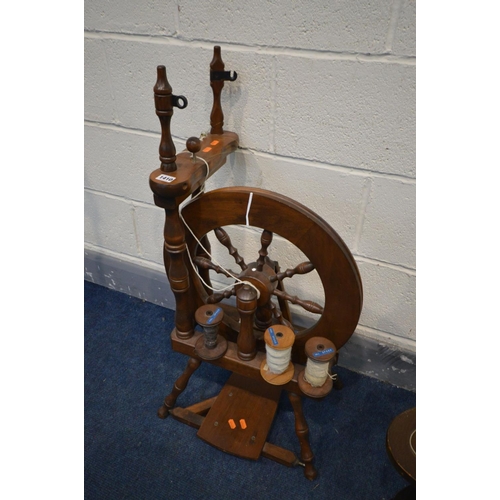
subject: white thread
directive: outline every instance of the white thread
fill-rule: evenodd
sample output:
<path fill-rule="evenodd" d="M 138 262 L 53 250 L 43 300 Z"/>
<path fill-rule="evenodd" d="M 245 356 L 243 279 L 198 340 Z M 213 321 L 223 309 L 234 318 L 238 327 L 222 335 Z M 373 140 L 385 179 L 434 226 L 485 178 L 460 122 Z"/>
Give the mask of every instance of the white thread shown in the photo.
<path fill-rule="evenodd" d="M 251 192 L 249 196 L 246 213 L 246 226 L 249 226 L 249 214 L 252 202 L 253 196 L 253 192 Z"/>
<path fill-rule="evenodd" d="M 322 387 L 329 376 L 333 381 L 336 377 L 336 375 L 332 375 L 328 373 L 329 367 L 329 362 L 323 362 L 315 361 L 308 357 L 304 374 L 304 379 L 313 387 Z"/>
<path fill-rule="evenodd" d="M 413 437 L 416 433 L 416 428 L 412 433 L 409 440 L 411 450 L 412 450 L 415 455 L 416 455 L 416 451 L 413 446 L 412 443 L 412 439 Z"/>
<path fill-rule="evenodd" d="M 260 297 L 260 291 L 255 285 L 250 282 L 245 280 L 241 280 L 228 271 L 219 263 L 214 259 L 194 233 L 186 222 L 182 214 L 182 210 L 196 199 L 200 195 L 204 193 L 205 183 L 203 183 L 198 193 L 190 199 L 187 200 L 179 206 L 179 216 L 184 224 L 198 244 L 214 263 L 230 276 L 235 279 L 236 283 L 249 285 L 257 292 L 257 301 Z M 200 275 L 193 261 L 189 251 L 186 251 L 187 254 L 192 267 L 198 277 L 205 286 L 215 292 L 222 292 L 234 287 L 234 284 L 229 285 L 220 289 L 216 289 L 207 284 Z M 197 159 L 201 159 L 205 164 L 207 168 L 207 173 L 205 178 L 209 178 L 210 169 L 206 160 L 201 157 L 197 157 Z M 189 151 L 184 150 L 181 153 Z"/>
<path fill-rule="evenodd" d="M 279 350 L 273 348 L 266 344 L 266 360 L 269 371 L 274 374 L 280 374 L 284 372 L 288 367 L 290 362 L 292 346 L 288 348 Z"/>

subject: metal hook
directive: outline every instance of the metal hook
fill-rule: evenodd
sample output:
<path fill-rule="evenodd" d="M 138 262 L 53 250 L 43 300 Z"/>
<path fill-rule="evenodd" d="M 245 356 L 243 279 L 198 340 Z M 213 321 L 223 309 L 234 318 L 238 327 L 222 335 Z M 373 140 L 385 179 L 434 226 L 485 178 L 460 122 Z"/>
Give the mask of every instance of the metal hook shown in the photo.
<path fill-rule="evenodd" d="M 186 97 L 182 96 L 177 96 L 172 94 L 171 99 L 172 97 L 172 106 L 174 106 L 180 109 L 184 109 L 188 104 Z M 179 104 L 179 101 L 182 101 L 182 105 Z"/>
<path fill-rule="evenodd" d="M 235 81 L 237 78 L 237 74 L 234 70 L 233 72 L 227 71 L 211 71 L 210 74 L 210 80 L 213 81 Z"/>

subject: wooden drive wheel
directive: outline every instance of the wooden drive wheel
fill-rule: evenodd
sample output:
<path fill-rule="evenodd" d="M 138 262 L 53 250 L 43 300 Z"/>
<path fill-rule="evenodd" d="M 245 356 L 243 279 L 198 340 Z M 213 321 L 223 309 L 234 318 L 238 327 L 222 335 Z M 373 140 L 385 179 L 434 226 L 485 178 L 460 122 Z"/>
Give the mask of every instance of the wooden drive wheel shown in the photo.
<path fill-rule="evenodd" d="M 294 362 L 305 363 L 304 343 L 311 337 L 325 337 L 332 341 L 338 349 L 344 345 L 353 333 L 360 315 L 362 306 L 362 286 L 358 268 L 350 251 L 337 233 L 321 218 L 306 207 L 287 197 L 261 189 L 244 187 L 221 188 L 201 195 L 184 207 L 182 214 L 189 227 L 206 248 L 207 234 L 212 231 L 233 257 L 240 270 L 232 273 L 240 280 L 249 281 L 258 288 L 260 295 L 258 300 L 254 326 L 255 336 L 261 338 L 266 327 L 278 323 L 291 323 L 296 335 L 292 356 Z M 245 225 L 250 193 L 253 193 L 248 217 L 249 225 L 263 229 L 261 237 L 262 248 L 256 254 L 258 260 L 247 264 L 234 247 L 224 227 L 234 225 Z M 191 278 L 197 304 L 220 302 L 225 310 L 226 326 L 229 332 L 238 332 L 237 309 L 220 301 L 232 297 L 242 285 L 236 281 L 233 288 L 221 293 L 213 293 L 205 287 L 196 273 L 191 270 Z M 296 275 L 308 273 L 317 270 L 324 292 L 324 306 L 287 294 L 285 290 L 286 281 Z M 267 253 L 272 242 L 273 234 L 278 234 L 300 249 L 309 260 L 283 272 Z M 227 276 L 227 272 L 210 260 L 193 237 L 187 232 L 186 239 L 188 249 L 200 275 L 209 283 L 208 269 Z M 295 328 L 287 303 L 296 304 L 305 310 L 318 315 L 318 320 L 308 328 Z M 277 298 L 279 306 L 272 300 Z"/>

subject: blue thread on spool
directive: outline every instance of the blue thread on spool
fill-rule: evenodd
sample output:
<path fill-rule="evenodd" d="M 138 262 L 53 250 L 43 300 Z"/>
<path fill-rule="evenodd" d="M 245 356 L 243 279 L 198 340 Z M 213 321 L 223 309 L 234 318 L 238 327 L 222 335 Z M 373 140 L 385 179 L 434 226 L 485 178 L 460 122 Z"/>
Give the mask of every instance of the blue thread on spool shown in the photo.
<path fill-rule="evenodd" d="M 332 348 L 328 348 L 328 349 L 321 351 L 313 353 L 314 358 L 315 357 L 319 357 L 328 354 L 333 353 L 336 351 Z"/>
<path fill-rule="evenodd" d="M 208 318 L 207 323 L 207 324 L 211 324 L 221 311 L 221 308 L 217 308 L 212 315 Z"/>
<path fill-rule="evenodd" d="M 269 332 L 273 345 L 275 345 L 275 347 L 279 343 L 274 332 L 273 328 L 269 328 Z"/>

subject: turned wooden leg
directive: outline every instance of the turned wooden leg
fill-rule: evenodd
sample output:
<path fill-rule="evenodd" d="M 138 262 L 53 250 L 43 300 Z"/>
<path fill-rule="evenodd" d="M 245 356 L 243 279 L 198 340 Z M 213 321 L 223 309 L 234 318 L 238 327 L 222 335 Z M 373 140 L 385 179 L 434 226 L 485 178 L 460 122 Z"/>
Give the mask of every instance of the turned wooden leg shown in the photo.
<path fill-rule="evenodd" d="M 288 395 L 294 410 L 295 422 L 295 430 L 300 443 L 301 451 L 301 460 L 305 465 L 304 473 L 307 479 L 312 480 L 316 479 L 317 472 L 312 463 L 314 457 L 308 440 L 309 430 L 303 413 L 301 397 L 291 392 Z"/>
<path fill-rule="evenodd" d="M 333 388 L 337 390 L 341 390 L 343 388 L 343 384 L 338 374 L 336 374 L 336 377 L 333 381 Z"/>
<path fill-rule="evenodd" d="M 179 395 L 184 391 L 188 383 L 190 378 L 194 372 L 198 369 L 201 363 L 201 360 L 191 357 L 188 362 L 186 368 L 179 378 L 175 382 L 172 392 L 165 398 L 163 405 L 159 408 L 157 413 L 160 418 L 165 419 L 169 414 L 169 410 L 173 408 Z"/>
<path fill-rule="evenodd" d="M 333 388 L 336 390 L 340 390 L 344 387 L 342 381 L 339 376 L 338 373 L 334 372 L 333 367 L 338 364 L 338 359 L 339 355 L 338 351 L 333 359 L 332 365 L 330 371 L 333 374 L 335 374 L 335 378 L 333 380 Z"/>

